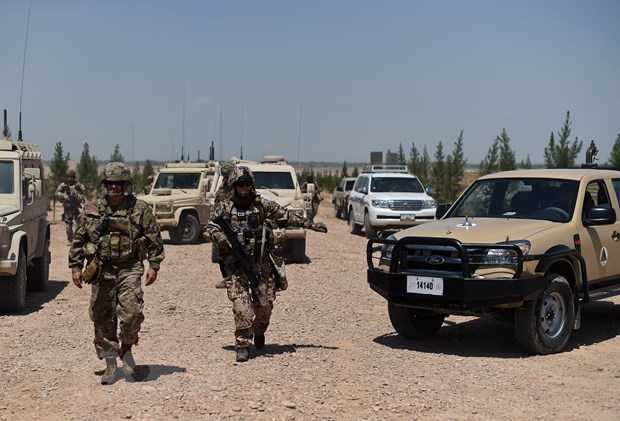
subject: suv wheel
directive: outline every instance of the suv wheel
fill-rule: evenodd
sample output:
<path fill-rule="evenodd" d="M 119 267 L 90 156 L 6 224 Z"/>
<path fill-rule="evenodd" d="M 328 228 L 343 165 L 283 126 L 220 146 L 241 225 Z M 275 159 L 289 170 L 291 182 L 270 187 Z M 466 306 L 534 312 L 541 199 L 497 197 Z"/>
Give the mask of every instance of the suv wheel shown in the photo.
<path fill-rule="evenodd" d="M 377 229 L 371 225 L 370 218 L 368 212 L 366 212 L 364 218 L 364 228 L 366 236 L 366 238 L 372 238 L 377 236 Z"/>
<path fill-rule="evenodd" d="M 25 308 L 27 281 L 27 271 L 26 254 L 22 247 L 19 252 L 17 271 L 15 275 L 8 277 L 0 282 L 0 312 L 20 312 Z"/>
<path fill-rule="evenodd" d="M 37 258 L 33 259 L 33 267 L 29 268 L 27 272 L 27 289 L 31 291 L 45 291 L 48 285 L 49 276 L 50 254 L 49 248 L 50 242 L 49 238 L 45 238 L 44 247 L 42 256 Z"/>
<path fill-rule="evenodd" d="M 175 242 L 179 244 L 192 244 L 197 243 L 201 235 L 201 231 L 199 222 L 193 215 L 189 214 L 181 217 L 180 221 L 176 228 L 174 228 L 174 235 L 171 235 L 171 239 Z"/>
<path fill-rule="evenodd" d="M 338 219 L 342 218 L 342 208 L 340 207 L 336 204 L 334 204 L 335 215 Z"/>
<path fill-rule="evenodd" d="M 517 340 L 521 346 L 533 353 L 540 354 L 549 354 L 558 352 L 564 347 L 568 340 L 572 330 L 575 318 L 575 311 L 573 293 L 568 281 L 561 275 L 551 273 L 547 274 L 548 285 L 541 295 L 537 300 L 527 301 L 523 307 L 515 311 L 515 330 Z"/>
<path fill-rule="evenodd" d="M 392 325 L 398 334 L 410 339 L 419 339 L 434 335 L 441 327 L 445 319 L 444 315 L 437 314 L 430 312 L 425 312 L 411 308 L 398 306 L 388 301 L 388 314 Z"/>
<path fill-rule="evenodd" d="M 353 212 L 350 211 L 349 214 L 349 223 L 350 233 L 352 234 L 356 234 L 356 235 L 361 233 L 361 227 L 355 223 Z"/>

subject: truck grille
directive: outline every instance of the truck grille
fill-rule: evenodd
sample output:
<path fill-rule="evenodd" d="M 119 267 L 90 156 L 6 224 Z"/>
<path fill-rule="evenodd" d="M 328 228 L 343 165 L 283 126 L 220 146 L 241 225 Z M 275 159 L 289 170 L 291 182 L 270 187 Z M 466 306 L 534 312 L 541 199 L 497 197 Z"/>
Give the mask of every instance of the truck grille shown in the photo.
<path fill-rule="evenodd" d="M 398 211 L 420 211 L 423 206 L 423 200 L 394 200 L 390 202 L 390 209 Z"/>

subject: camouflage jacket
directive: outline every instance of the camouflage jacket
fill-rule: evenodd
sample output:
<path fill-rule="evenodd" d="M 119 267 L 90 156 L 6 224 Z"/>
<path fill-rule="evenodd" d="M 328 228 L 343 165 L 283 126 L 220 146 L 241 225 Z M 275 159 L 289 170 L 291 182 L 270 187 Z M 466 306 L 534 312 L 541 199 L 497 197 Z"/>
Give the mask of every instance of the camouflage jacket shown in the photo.
<path fill-rule="evenodd" d="M 150 268 L 158 270 L 165 255 L 159 226 L 148 205 L 133 195 L 128 195 L 120 206 L 113 210 L 109 205 L 105 197 L 100 197 L 85 207 L 83 214 L 79 221 L 69 253 L 69 266 L 73 271 L 82 270 L 84 259 L 90 259 L 96 255 L 103 261 L 118 263 L 141 261 L 148 258 Z"/>
<path fill-rule="evenodd" d="M 309 228 L 313 225 L 311 221 L 296 214 L 290 213 L 276 202 L 264 199 L 257 194 L 255 198 L 247 208 L 237 208 L 233 201 L 221 202 L 215 206 L 208 224 L 205 230 L 205 239 L 217 244 L 215 237 L 224 230 L 216 221 L 223 216 L 229 219 L 230 224 L 235 231 L 245 254 L 253 259 L 255 263 L 260 259 L 260 248 L 264 237 L 265 245 L 263 252 L 272 253 L 274 246 L 273 238 L 270 234 L 272 228 L 279 228 L 298 227 Z M 228 250 L 219 250 L 223 258 L 228 257 Z"/>
<path fill-rule="evenodd" d="M 86 191 L 84 187 L 81 183 L 77 182 L 70 184 L 66 182 L 62 182 L 57 188 L 55 192 L 55 198 L 61 202 L 65 208 L 71 208 L 69 207 L 77 208 L 81 207 L 85 202 L 85 197 Z"/>

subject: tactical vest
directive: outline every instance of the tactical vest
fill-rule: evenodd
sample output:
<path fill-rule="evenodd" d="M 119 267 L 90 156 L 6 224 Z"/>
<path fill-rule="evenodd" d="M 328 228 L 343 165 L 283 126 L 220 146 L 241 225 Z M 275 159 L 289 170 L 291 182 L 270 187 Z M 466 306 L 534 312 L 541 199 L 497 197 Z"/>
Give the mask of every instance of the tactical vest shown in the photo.
<path fill-rule="evenodd" d="M 264 218 L 264 209 L 260 200 L 256 200 L 246 209 L 237 209 L 231 200 L 227 207 L 227 212 L 230 216 L 231 226 L 235 231 L 244 253 L 249 256 L 260 256 L 262 246 L 264 241 L 265 245 L 263 249 L 263 253 L 269 253 L 270 232 L 265 225 Z"/>

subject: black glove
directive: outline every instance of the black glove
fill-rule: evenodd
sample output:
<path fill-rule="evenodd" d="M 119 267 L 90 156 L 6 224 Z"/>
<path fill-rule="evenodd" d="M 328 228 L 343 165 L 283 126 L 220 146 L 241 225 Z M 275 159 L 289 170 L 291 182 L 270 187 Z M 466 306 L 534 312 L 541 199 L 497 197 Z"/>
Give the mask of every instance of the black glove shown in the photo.
<path fill-rule="evenodd" d="M 321 222 L 317 222 L 319 223 L 313 223 L 310 228 L 312 230 L 318 232 L 327 233 L 328 229 L 327 229 L 326 225 Z"/>

